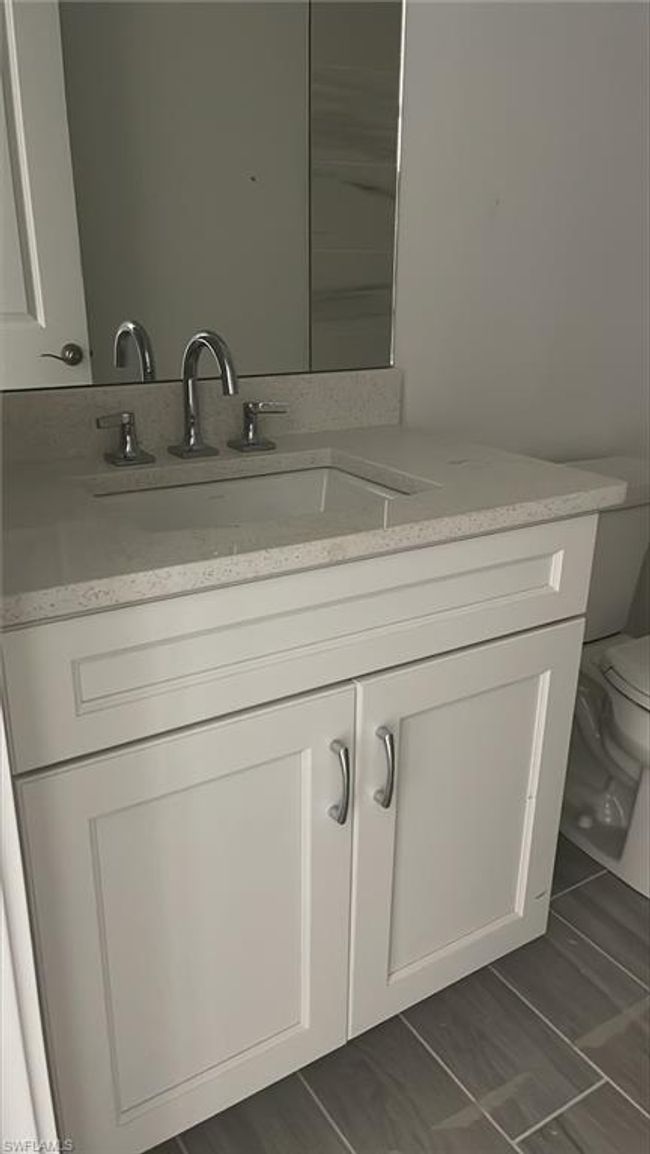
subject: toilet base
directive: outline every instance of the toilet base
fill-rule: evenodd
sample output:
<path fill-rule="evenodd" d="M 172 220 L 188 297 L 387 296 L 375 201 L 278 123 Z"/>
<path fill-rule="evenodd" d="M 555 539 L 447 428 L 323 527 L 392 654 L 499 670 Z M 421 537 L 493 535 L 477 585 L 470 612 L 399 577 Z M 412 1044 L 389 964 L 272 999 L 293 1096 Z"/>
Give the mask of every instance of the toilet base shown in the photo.
<path fill-rule="evenodd" d="M 621 856 L 617 858 L 611 857 L 601 849 L 594 845 L 589 838 L 589 832 L 579 828 L 570 807 L 565 805 L 560 828 L 563 834 L 574 844 L 644 896 L 650 898 L 650 770 L 643 773 L 635 803 L 627 836 Z"/>

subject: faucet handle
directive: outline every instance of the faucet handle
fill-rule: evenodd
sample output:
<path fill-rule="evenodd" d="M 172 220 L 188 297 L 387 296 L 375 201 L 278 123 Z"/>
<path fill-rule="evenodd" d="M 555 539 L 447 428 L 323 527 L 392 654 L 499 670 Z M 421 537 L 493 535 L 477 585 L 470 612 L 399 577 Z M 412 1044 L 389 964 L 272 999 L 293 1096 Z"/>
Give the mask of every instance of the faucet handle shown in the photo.
<path fill-rule="evenodd" d="M 135 414 L 130 411 L 124 411 L 115 413 L 102 415 L 96 419 L 96 427 L 101 429 L 122 426 L 132 426 L 135 421 Z"/>
<path fill-rule="evenodd" d="M 274 401 L 254 401 L 243 402 L 243 429 L 239 437 L 228 440 L 228 445 L 240 452 L 261 451 L 274 450 L 277 444 L 268 438 L 261 437 L 258 431 L 257 419 L 259 414 L 287 413 L 288 409 L 285 404 Z"/>
<path fill-rule="evenodd" d="M 269 400 L 256 401 L 244 402 L 243 407 L 245 411 L 249 411 L 255 415 L 262 413 L 285 413 L 289 410 L 286 405 L 279 402 Z"/>
<path fill-rule="evenodd" d="M 123 411 L 115 413 L 103 415 L 96 419 L 96 427 L 100 429 L 111 428 L 120 428 L 119 446 L 117 451 L 104 454 L 106 462 L 117 466 L 150 464 L 155 461 L 155 457 L 141 448 L 138 444 L 135 421 L 135 414 L 131 411 Z"/>

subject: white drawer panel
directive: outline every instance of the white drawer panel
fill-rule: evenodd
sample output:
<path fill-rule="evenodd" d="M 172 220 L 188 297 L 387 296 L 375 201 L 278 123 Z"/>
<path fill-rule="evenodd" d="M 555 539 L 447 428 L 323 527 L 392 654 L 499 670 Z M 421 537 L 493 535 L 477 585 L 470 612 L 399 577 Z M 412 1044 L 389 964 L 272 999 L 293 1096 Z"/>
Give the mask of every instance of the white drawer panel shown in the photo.
<path fill-rule="evenodd" d="M 597 517 L 592 516 L 321 569 L 12 631 L 4 637 L 4 656 L 15 773 L 68 759 L 330 683 L 582 613 L 586 602 Z"/>

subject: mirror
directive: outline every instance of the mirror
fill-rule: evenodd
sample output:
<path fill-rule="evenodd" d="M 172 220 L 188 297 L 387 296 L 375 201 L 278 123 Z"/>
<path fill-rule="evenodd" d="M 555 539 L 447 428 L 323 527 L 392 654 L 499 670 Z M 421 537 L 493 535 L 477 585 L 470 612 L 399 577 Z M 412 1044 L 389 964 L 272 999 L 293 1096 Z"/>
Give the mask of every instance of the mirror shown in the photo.
<path fill-rule="evenodd" d="M 400 0 L 92 0 L 36 0 L 29 4 L 7 0 L 7 48 L 3 53 L 8 184 L 1 189 L 14 204 L 13 255 L 18 274 L 5 283 L 0 308 L 9 357 L 5 362 L 3 387 L 128 382 L 142 378 L 135 344 L 123 338 L 120 369 L 113 364 L 115 334 L 122 321 L 138 321 L 151 337 L 156 379 L 178 379 L 183 346 L 198 328 L 214 328 L 226 338 L 241 376 L 385 366 L 390 362 L 402 14 Z M 12 324 L 21 308 L 32 322 L 34 340 L 25 340 L 26 325 L 11 346 Z M 48 113 L 49 125 L 30 121 L 26 88 Z M 81 364 L 61 360 L 62 348 L 71 343 L 82 350 Z M 33 163 L 21 172 L 20 131 Z M 55 95 L 57 36 L 61 93 Z M 68 308 L 69 319 L 43 324 Z M 51 251 L 59 252 L 54 267 L 46 268 Z M 41 170 L 47 195 L 37 187 Z"/>

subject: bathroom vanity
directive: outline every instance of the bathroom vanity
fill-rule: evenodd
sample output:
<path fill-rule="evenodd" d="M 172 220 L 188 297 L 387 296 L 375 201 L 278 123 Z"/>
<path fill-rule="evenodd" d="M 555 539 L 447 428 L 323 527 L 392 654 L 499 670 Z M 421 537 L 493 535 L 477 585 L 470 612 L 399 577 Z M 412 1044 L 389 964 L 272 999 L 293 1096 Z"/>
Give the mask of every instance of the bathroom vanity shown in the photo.
<path fill-rule="evenodd" d="M 544 932 L 598 510 L 622 500 L 625 486 L 613 480 L 474 446 L 440 445 L 431 438 L 394 428 L 283 438 L 276 454 L 129 471 L 129 476 L 72 463 L 29 475 L 7 531 L 14 554 L 5 604 L 4 669 L 11 743 L 44 1011 L 61 1131 L 85 1154 L 136 1154 L 278 1079 L 429 994 Z"/>

